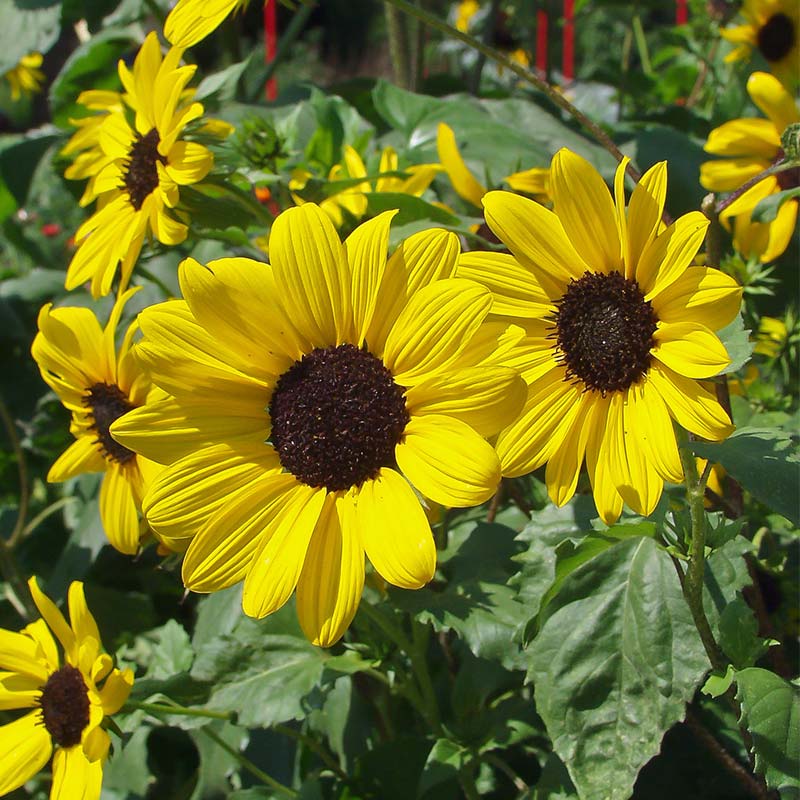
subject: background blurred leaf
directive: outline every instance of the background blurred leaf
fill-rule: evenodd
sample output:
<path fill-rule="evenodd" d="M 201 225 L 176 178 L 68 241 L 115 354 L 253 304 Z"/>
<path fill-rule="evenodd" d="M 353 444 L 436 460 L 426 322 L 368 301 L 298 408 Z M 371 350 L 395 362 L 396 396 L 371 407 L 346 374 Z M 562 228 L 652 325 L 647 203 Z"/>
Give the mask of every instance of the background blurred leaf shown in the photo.
<path fill-rule="evenodd" d="M 31 52 L 46 53 L 57 39 L 60 31 L 61 13 L 61 0 L 0 0 L 0 75 L 15 67 L 22 57 Z"/>

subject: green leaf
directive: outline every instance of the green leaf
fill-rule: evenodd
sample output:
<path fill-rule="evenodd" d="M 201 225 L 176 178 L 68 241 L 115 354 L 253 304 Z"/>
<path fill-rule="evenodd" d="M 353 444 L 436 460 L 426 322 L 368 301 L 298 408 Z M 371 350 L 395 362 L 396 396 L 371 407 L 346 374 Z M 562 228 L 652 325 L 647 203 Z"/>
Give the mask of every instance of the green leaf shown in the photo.
<path fill-rule="evenodd" d="M 0 178 L 12 195 L 18 206 L 23 206 L 27 200 L 29 189 L 39 162 L 53 143 L 59 138 L 51 127 L 37 130 L 6 144 L 0 145 Z"/>
<path fill-rule="evenodd" d="M 767 223 L 774 221 L 780 208 L 784 203 L 793 198 L 800 197 L 800 187 L 795 187 L 771 194 L 759 201 L 752 211 L 751 218 L 752 222 Z"/>
<path fill-rule="evenodd" d="M 0 6 L 0 76 L 15 67 L 22 57 L 31 52 L 46 53 L 55 42 L 60 32 L 61 12 L 61 0 L 4 0 Z"/>
<path fill-rule="evenodd" d="M 458 773 L 469 760 L 469 752 L 458 743 L 446 738 L 441 738 L 436 741 L 431 749 L 420 777 L 418 789 L 418 797 L 446 782 L 457 780 Z"/>
<path fill-rule="evenodd" d="M 734 432 L 726 441 L 719 443 L 691 442 L 691 446 L 695 453 L 723 466 L 731 476 L 769 508 L 787 518 L 796 524 L 800 524 L 800 507 L 797 490 L 800 480 L 800 461 L 796 445 L 788 433 L 779 429 L 744 427 Z"/>
<path fill-rule="evenodd" d="M 713 672 L 707 679 L 701 690 L 705 694 L 713 698 L 719 697 L 726 693 L 735 680 L 735 671 L 732 665 L 728 664 L 725 674 L 721 676 Z"/>
<path fill-rule="evenodd" d="M 212 105 L 226 102 L 234 98 L 239 80 L 252 59 L 248 57 L 242 61 L 231 65 L 220 71 L 207 76 L 201 81 L 197 88 L 194 99 L 200 101 L 209 107 L 209 100 L 213 101 Z"/>
<path fill-rule="evenodd" d="M 403 225 L 423 220 L 430 220 L 438 225 L 455 226 L 460 225 L 460 219 L 449 212 L 418 197 L 400 193 L 379 193 L 375 192 L 366 194 L 368 202 L 368 210 L 371 215 L 376 215 L 387 210 L 399 209 L 399 212 L 393 221 L 393 225 Z"/>
<path fill-rule="evenodd" d="M 729 374 L 737 371 L 750 359 L 754 345 L 750 338 L 751 331 L 745 328 L 741 313 L 734 320 L 721 330 L 716 333 L 726 349 L 731 362 L 720 374 Z"/>
<path fill-rule="evenodd" d="M 758 623 L 753 610 L 740 595 L 725 607 L 720 617 L 718 626 L 719 638 L 718 644 L 737 670 L 752 666 L 767 650 L 767 643 L 757 635 Z"/>
<path fill-rule="evenodd" d="M 529 650 L 529 678 L 534 684 L 537 710 L 545 722 L 556 752 L 570 771 L 570 777 L 584 800 L 628 800 L 639 769 L 658 752 L 663 734 L 683 716 L 685 706 L 708 668 L 708 661 L 685 602 L 672 560 L 650 537 L 623 540 L 568 575 L 550 606 L 548 618 Z"/>
<path fill-rule="evenodd" d="M 752 736 L 756 771 L 764 775 L 769 789 L 800 789 L 800 688 L 768 670 L 753 667 L 736 672 L 736 680 L 738 688 L 737 695 L 742 711 L 741 720 Z"/>

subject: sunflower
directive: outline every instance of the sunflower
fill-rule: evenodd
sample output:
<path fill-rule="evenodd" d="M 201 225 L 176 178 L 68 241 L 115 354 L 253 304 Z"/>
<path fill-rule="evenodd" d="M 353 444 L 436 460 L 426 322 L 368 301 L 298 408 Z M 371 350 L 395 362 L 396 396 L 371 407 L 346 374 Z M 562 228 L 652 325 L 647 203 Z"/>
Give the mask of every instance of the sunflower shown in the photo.
<path fill-rule="evenodd" d="M 248 616 L 263 617 L 281 607 L 297 588 L 297 613 L 306 636 L 323 647 L 339 639 L 355 614 L 364 584 L 364 553 L 381 576 L 396 587 L 418 588 L 433 578 L 436 549 L 421 499 L 456 507 L 476 505 L 492 496 L 500 477 L 500 462 L 487 440 L 515 417 L 524 399 L 525 385 L 512 369 L 494 364 L 506 340 L 506 324 L 483 324 L 493 301 L 488 290 L 470 281 L 452 278 L 459 252 L 457 236 L 442 230 L 426 230 L 407 239 L 386 263 L 391 211 L 359 226 L 342 245 L 328 216 L 311 202 L 282 212 L 274 221 L 269 244 L 271 265 L 242 258 L 221 259 L 204 266 L 189 258 L 179 268 L 183 299 L 151 307 L 139 314 L 143 337 L 136 353 L 169 397 L 131 412 L 112 426 L 112 436 L 125 446 L 168 465 L 144 498 L 147 521 L 165 536 L 190 540 L 182 569 L 184 584 L 195 592 L 213 592 L 244 580 L 243 607 Z"/>
<path fill-rule="evenodd" d="M 249 0 L 179 0 L 167 18 L 164 25 L 164 34 L 168 41 L 174 46 L 185 48 L 192 47 L 211 33 L 221 24 L 226 17 L 236 10 L 244 8 L 249 4 Z"/>
<path fill-rule="evenodd" d="M 488 190 L 472 174 L 463 159 L 458 147 L 453 129 L 445 123 L 439 123 L 437 131 L 437 148 L 440 161 L 458 195 L 476 208 L 481 208 L 481 200 Z M 549 170 L 545 168 L 531 168 L 523 171 L 516 172 L 502 179 L 501 183 L 505 183 L 514 191 L 534 196 L 539 202 L 548 202 L 550 198 L 549 193 Z"/>
<path fill-rule="evenodd" d="M 752 178 L 784 158 L 780 137 L 788 125 L 800 122 L 800 114 L 794 99 L 779 81 L 769 73 L 755 72 L 748 78 L 747 89 L 753 101 L 768 118 L 741 118 L 725 123 L 711 132 L 704 148 L 708 153 L 728 157 L 701 164 L 700 181 L 705 188 L 719 193 L 737 190 Z M 735 248 L 746 257 L 754 256 L 764 263 L 776 259 L 786 250 L 796 225 L 798 210 L 798 199 L 793 197 L 781 205 L 775 219 L 768 223 L 752 222 L 751 214 L 758 202 L 770 195 L 800 186 L 800 167 L 769 176 L 748 189 L 723 211 L 721 219 L 728 227 L 733 220 Z"/>
<path fill-rule="evenodd" d="M 512 359 L 530 387 L 522 415 L 499 434 L 496 446 L 506 476 L 524 475 L 547 462 L 546 481 L 551 498 L 559 506 L 571 499 L 585 457 L 598 511 L 607 524 L 618 518 L 624 501 L 638 513 L 651 514 L 660 497 L 664 481 L 679 482 L 683 477 L 672 420 L 703 438 L 720 441 L 732 431 L 730 421 L 717 401 L 712 386 L 699 381 L 717 374 L 730 363 L 726 350 L 714 332 L 731 321 L 739 311 L 741 291 L 732 279 L 715 269 L 690 266 L 709 222 L 698 211 L 687 214 L 662 231 L 661 220 L 666 190 L 666 163 L 651 167 L 634 191 L 626 213 L 624 190 L 625 161 L 616 170 L 615 203 L 598 172 L 581 157 L 563 148 L 553 159 L 550 178 L 555 211 L 513 193 L 490 191 L 483 200 L 488 225 L 512 253 L 470 253 L 462 255 L 456 275 L 480 281 L 495 293 L 494 314 L 521 320 L 527 334 Z"/>
<path fill-rule="evenodd" d="M 0 708 L 5 710 L 34 709 L 0 728 L 0 795 L 5 795 L 20 787 L 46 765 L 53 753 L 51 798 L 78 798 L 96 800 L 100 797 L 103 767 L 109 751 L 110 738 L 102 724 L 105 718 L 119 710 L 127 699 L 133 684 L 133 671 L 114 668 L 112 658 L 103 652 L 97 625 L 87 606 L 82 582 L 74 581 L 67 592 L 71 625 L 54 604 L 39 588 L 34 577 L 28 583 L 34 601 L 42 617 L 18 632 L 0 629 Z M 59 653 L 56 638 L 63 649 L 63 658 Z"/>
<path fill-rule="evenodd" d="M 124 112 L 108 112 L 99 132 L 99 143 L 105 158 L 104 166 L 94 176 L 89 199 L 99 196 L 97 210 L 76 232 L 75 238 L 79 246 L 68 268 L 66 288 L 72 289 L 91 279 L 92 296 L 102 296 L 110 291 L 118 263 L 122 263 L 120 292 L 126 287 L 146 234 L 150 231 L 162 244 L 175 245 L 185 240 L 189 228 L 168 213 L 179 202 L 179 186 L 196 183 L 205 177 L 213 165 L 213 155 L 204 145 L 178 139 L 185 125 L 203 115 L 201 103 L 181 101 L 186 84 L 194 74 L 195 66 L 178 66 L 183 50 L 174 47 L 162 58 L 156 32 L 148 35 L 135 60 L 132 73 L 121 60 L 117 68 L 125 89 L 124 100 L 136 116 L 132 123 Z"/>
<path fill-rule="evenodd" d="M 758 49 L 768 64 L 771 71 L 788 86 L 794 86 L 800 77 L 800 4 L 795 0 L 745 0 L 741 12 L 747 23 L 736 27 L 721 29 L 721 35 L 727 40 L 738 45 L 725 59 L 729 62 L 750 58 L 752 49 Z"/>
<path fill-rule="evenodd" d="M 119 445 L 109 434 L 109 425 L 120 416 L 144 403 L 153 388 L 133 357 L 131 347 L 136 324 L 129 326 L 118 351 L 115 342 L 116 330 L 125 302 L 137 290 L 128 290 L 116 304 L 104 330 L 90 309 L 81 307 L 52 308 L 52 304 L 45 305 L 40 311 L 38 321 L 39 330 L 32 345 L 32 354 L 46 383 L 55 391 L 64 406 L 72 415 L 70 430 L 75 440 L 50 468 L 47 478 L 49 482 L 60 482 L 82 473 L 105 472 L 100 493 L 100 513 L 103 525 L 110 542 L 119 552 L 136 554 L 145 527 L 140 522 L 141 502 L 147 485 L 160 470 L 160 466 Z"/>
<path fill-rule="evenodd" d="M 383 174 L 401 171 L 397 154 L 393 147 L 385 147 L 381 153 L 379 169 L 381 176 L 377 178 L 374 186 L 367 180 L 348 187 L 319 201 L 319 205 L 339 229 L 349 220 L 359 221 L 367 212 L 369 202 L 367 195 L 373 192 L 387 192 L 405 194 L 420 197 L 429 186 L 442 167 L 437 164 L 420 164 L 402 168 L 407 177 Z M 343 162 L 333 166 L 326 177 L 329 182 L 351 179 L 367 178 L 368 174 L 366 167 L 359 153 L 350 144 L 343 147 Z M 289 185 L 294 200 L 299 206 L 306 202 L 299 193 L 313 176 L 309 171 L 299 168 L 294 170 Z"/>
<path fill-rule="evenodd" d="M 23 56 L 15 67 L 8 71 L 3 76 L 10 86 L 12 100 L 17 101 L 24 95 L 28 96 L 40 93 L 45 79 L 44 73 L 39 69 L 44 61 L 41 53 L 35 52 Z"/>

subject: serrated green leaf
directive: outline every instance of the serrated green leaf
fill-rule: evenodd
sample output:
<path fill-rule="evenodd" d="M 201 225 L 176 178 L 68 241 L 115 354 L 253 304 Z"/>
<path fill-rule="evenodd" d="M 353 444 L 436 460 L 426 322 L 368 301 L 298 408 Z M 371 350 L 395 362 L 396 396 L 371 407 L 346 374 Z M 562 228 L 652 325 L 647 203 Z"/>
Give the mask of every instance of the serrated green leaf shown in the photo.
<path fill-rule="evenodd" d="M 744 323 L 740 313 L 733 321 L 717 333 L 729 356 L 731 362 L 720 374 L 730 374 L 740 369 L 751 357 L 754 345 L 750 338 L 750 330 L 744 328 Z"/>
<path fill-rule="evenodd" d="M 756 771 L 764 775 L 769 789 L 800 789 L 800 688 L 768 670 L 753 667 L 736 672 L 737 698 L 741 705 L 742 715 L 741 720 L 752 736 Z"/>
<path fill-rule="evenodd" d="M 797 488 L 800 483 L 800 460 L 797 447 L 788 433 L 779 429 L 744 427 L 734 432 L 726 441 L 719 443 L 692 442 L 691 446 L 695 453 L 723 466 L 728 473 L 759 500 L 774 511 L 786 517 L 796 524 L 800 524 L 800 505 Z"/>
<path fill-rule="evenodd" d="M 800 187 L 796 187 L 771 194 L 759 201 L 752 211 L 751 218 L 752 222 L 767 223 L 774 221 L 781 206 L 786 202 L 793 198 L 800 197 Z"/>
<path fill-rule="evenodd" d="M 727 605 L 720 616 L 718 627 L 718 643 L 735 668 L 740 670 L 754 665 L 757 660 L 767 651 L 767 643 L 757 635 L 758 623 L 753 610 L 740 595 Z"/>
<path fill-rule="evenodd" d="M 573 782 L 585 800 L 628 800 L 639 769 L 658 752 L 663 734 L 684 715 L 684 704 L 690 699 L 708 667 L 708 661 L 694 625 L 670 557 L 651 538 L 627 539 L 606 550 L 568 576 L 551 602 L 550 615 L 529 649 L 529 679 L 534 683 L 537 709 L 546 725 L 557 754 L 567 766 Z"/>

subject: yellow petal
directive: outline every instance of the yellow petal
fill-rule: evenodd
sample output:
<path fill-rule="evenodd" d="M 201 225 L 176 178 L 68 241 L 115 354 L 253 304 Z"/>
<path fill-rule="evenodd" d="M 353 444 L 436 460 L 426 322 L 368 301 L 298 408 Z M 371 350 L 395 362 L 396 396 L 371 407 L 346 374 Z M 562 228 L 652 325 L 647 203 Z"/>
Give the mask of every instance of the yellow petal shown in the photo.
<path fill-rule="evenodd" d="M 286 493 L 281 513 L 273 516 L 264 529 L 259 547 L 253 558 L 245 580 L 241 607 L 250 617 L 261 618 L 277 610 L 287 601 L 296 587 L 311 538 L 324 504 L 326 493 L 324 489 L 317 489 L 297 482 L 292 490 Z"/>
<path fill-rule="evenodd" d="M 698 381 L 680 375 L 659 362 L 654 362 L 648 374 L 654 390 L 661 396 L 671 416 L 683 427 L 690 432 L 712 441 L 721 441 L 733 432 L 734 428 L 728 416 L 719 403 L 714 392 Z"/>
<path fill-rule="evenodd" d="M 41 715 L 38 710 L 0 727 L 0 795 L 5 795 L 20 787 L 44 767 L 50 758 L 52 747 L 49 733 L 41 723 Z"/>
<path fill-rule="evenodd" d="M 250 482 L 246 488 L 229 499 L 200 529 L 187 550 L 182 567 L 182 576 L 185 587 L 197 592 L 219 591 L 244 579 L 254 555 L 261 544 L 262 534 L 281 511 L 275 503 L 282 504 L 284 497 L 288 495 L 296 484 L 296 479 L 292 475 L 274 473 L 263 475 Z"/>
<path fill-rule="evenodd" d="M 625 274 L 632 278 L 636 273 L 636 268 L 642 255 L 657 235 L 661 221 L 667 191 L 667 163 L 663 161 L 656 164 L 645 173 L 634 190 L 629 205 L 627 223 L 628 242 L 626 263 L 629 267 Z"/>
<path fill-rule="evenodd" d="M 101 452 L 94 436 L 90 434 L 81 436 L 74 442 L 67 449 L 56 461 L 49 470 L 47 477 L 48 482 L 58 483 L 81 474 L 95 472 L 103 472 L 107 467 L 107 462 Z"/>
<path fill-rule="evenodd" d="M 510 423 L 521 410 L 527 394 L 526 385 L 513 370 L 507 368 L 480 366 L 434 376 L 410 388 L 405 394 L 406 408 L 412 418 L 431 414 L 452 417 L 463 421 L 483 436 L 491 436 Z"/>
<path fill-rule="evenodd" d="M 119 669 L 113 669 L 106 679 L 99 693 L 103 710 L 106 715 L 110 715 L 116 713 L 125 703 L 129 695 L 134 682 L 134 675 L 131 669 L 117 670 Z"/>
<path fill-rule="evenodd" d="M 432 579 L 436 565 L 436 550 L 428 521 L 417 498 L 406 480 L 392 469 L 382 468 L 377 478 L 365 481 L 358 491 L 356 501 L 356 523 L 361 541 L 370 561 L 381 576 L 394 585 L 408 589 L 420 588 Z"/>
<path fill-rule="evenodd" d="M 423 288 L 414 295 L 401 313 L 387 338 L 382 360 L 400 385 L 408 386 L 452 365 L 478 330 L 491 308 L 492 298 L 488 290 L 470 281 L 455 278 L 435 282 Z"/>
<path fill-rule="evenodd" d="M 753 72 L 747 80 L 747 90 L 753 101 L 771 121 L 775 128 L 777 133 L 781 134 L 791 124 L 800 122 L 800 116 L 795 99 L 792 95 L 775 76 L 764 72 Z M 797 45 L 795 42 L 795 53 Z"/>
<path fill-rule="evenodd" d="M 753 156 L 730 158 L 704 162 L 700 169 L 700 183 L 704 188 L 717 192 L 727 192 L 737 189 L 765 169 L 770 166 L 770 162 Z"/>
<path fill-rule="evenodd" d="M 617 520 L 622 510 L 623 500 L 615 486 L 607 452 L 609 437 L 605 436 L 611 396 L 604 398 L 599 397 L 595 399 L 595 425 L 589 436 L 586 452 L 587 467 L 593 491 L 594 501 L 601 519 L 607 524 L 611 525 Z"/>
<path fill-rule="evenodd" d="M 99 643 L 101 639 L 97 624 L 88 607 L 86 602 L 83 583 L 79 581 L 73 581 L 70 585 L 68 592 L 68 603 L 70 622 L 77 641 L 90 637 Z"/>
<path fill-rule="evenodd" d="M 440 162 L 446 171 L 457 194 L 475 207 L 480 208 L 482 197 L 487 191 L 474 177 L 467 167 L 459 151 L 453 130 L 446 123 L 439 123 L 437 130 L 437 149 Z"/>
<path fill-rule="evenodd" d="M 691 212 L 680 217 L 664 231 L 646 248 L 638 262 L 636 269 L 636 279 L 646 300 L 650 300 L 678 278 L 692 262 L 704 238 L 709 221 L 701 212 Z"/>
<path fill-rule="evenodd" d="M 0 669 L 6 670 L 34 678 L 41 686 L 46 682 L 48 675 L 48 667 L 54 668 L 58 666 L 58 658 L 54 662 L 48 657 L 52 654 L 39 648 L 35 639 L 21 633 L 0 629 Z"/>
<path fill-rule="evenodd" d="M 317 646 L 328 647 L 340 639 L 354 617 L 362 594 L 364 579 L 364 548 L 358 535 L 352 493 L 341 496 L 329 494 L 311 540 L 297 587 L 297 614 L 305 636 Z"/>
<path fill-rule="evenodd" d="M 763 250 L 757 253 L 760 261 L 766 263 L 775 260 L 783 254 L 789 245 L 796 227 L 798 212 L 798 201 L 790 200 L 781 205 L 774 220 L 770 223 L 766 223 L 768 230 L 767 243 Z M 753 226 L 765 225 L 765 223 L 752 223 Z M 737 236 L 735 235 L 733 243 L 737 244 Z"/>
<path fill-rule="evenodd" d="M 513 256 L 503 253 L 477 251 L 462 254 L 457 265 L 456 276 L 475 281 L 489 289 L 493 296 L 492 313 L 515 317 L 534 318 L 544 316 L 552 307 L 548 298 L 531 271 L 520 264 Z"/>
<path fill-rule="evenodd" d="M 51 599 L 42 592 L 35 577 L 31 577 L 27 583 L 33 600 L 40 613 L 58 639 L 68 657 L 73 656 L 77 654 L 75 635 L 61 612 Z"/>
<path fill-rule="evenodd" d="M 188 185 L 199 182 L 206 176 L 213 166 L 214 159 L 210 151 L 204 146 L 194 142 L 178 141 L 169 149 L 168 161 L 165 169 L 170 178 L 179 185 Z"/>
<path fill-rule="evenodd" d="M 554 157 L 551 166 L 551 191 L 554 201 L 554 211 L 558 216 L 567 236 L 592 272 L 608 272 L 621 267 L 621 249 L 615 221 L 615 208 L 607 186 L 596 169 L 580 156 L 563 147 Z"/>
<path fill-rule="evenodd" d="M 101 791 L 102 777 L 102 760 L 91 762 L 87 759 L 82 747 L 76 745 L 69 748 L 57 748 L 53 760 L 53 776 L 50 800 L 99 800 Z"/>
<path fill-rule="evenodd" d="M 128 480 L 126 466 L 112 463 L 106 473 L 101 486 L 99 502 L 101 519 L 107 536 L 112 546 L 120 552 L 129 555 L 135 555 L 139 548 L 140 530 L 139 517 L 131 486 Z"/>
<path fill-rule="evenodd" d="M 508 248 L 521 265 L 531 270 L 551 301 L 559 299 L 570 279 L 579 279 L 587 270 L 594 271 L 596 266 L 587 264 L 579 255 L 566 233 L 560 220 L 555 214 L 536 202 L 508 192 L 491 191 L 483 199 L 486 220 L 490 228 Z"/>
<path fill-rule="evenodd" d="M 742 290 L 731 277 L 717 269 L 701 267 L 689 267 L 685 272 L 662 291 L 652 296 L 651 300 L 658 319 L 665 323 L 687 322 L 701 320 L 705 326 L 714 331 L 719 330 L 731 322 L 738 313 L 741 305 Z"/>
<path fill-rule="evenodd" d="M 494 494 L 500 479 L 500 464 L 494 449 L 467 424 L 451 417 L 427 415 L 412 419 L 406 427 L 403 442 L 397 446 L 395 453 L 400 470 L 422 494 L 440 504 L 452 507 L 468 507 L 482 503 Z"/>
<path fill-rule="evenodd" d="M 630 421 L 630 435 L 635 436 L 639 445 L 648 461 L 662 479 L 674 483 L 681 483 L 683 479 L 683 472 L 672 422 L 669 412 L 663 400 L 648 378 L 628 389 L 627 400 L 626 419 Z"/>
<path fill-rule="evenodd" d="M 653 336 L 655 345 L 651 350 L 651 355 L 676 372 L 689 378 L 708 378 L 718 374 L 730 364 L 730 359 L 725 348 L 717 336 L 704 326 L 694 322 L 680 322 L 676 323 L 660 323 Z"/>
<path fill-rule="evenodd" d="M 742 118 L 727 122 L 711 131 L 704 147 L 705 152 L 717 155 L 733 157 L 756 157 L 772 161 L 776 156 L 781 145 L 779 133 L 769 120 L 758 118 Z"/>
<path fill-rule="evenodd" d="M 350 274 L 344 249 L 332 224 L 325 214 L 314 203 L 307 203 L 302 206 L 288 209 L 276 218 L 270 235 L 269 250 L 277 287 L 284 306 L 299 329 L 315 346 L 329 346 L 349 341 L 352 337 L 352 310 L 350 296 Z"/>
<path fill-rule="evenodd" d="M 171 44 L 184 48 L 192 47 L 216 29 L 224 19 L 237 5 L 240 0 L 204 0 L 200 3 L 195 0 L 179 0 L 168 16 L 164 24 L 164 35 Z"/>

